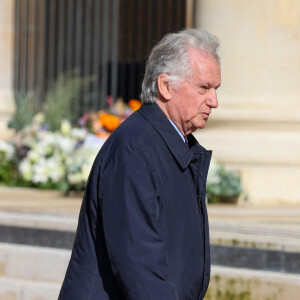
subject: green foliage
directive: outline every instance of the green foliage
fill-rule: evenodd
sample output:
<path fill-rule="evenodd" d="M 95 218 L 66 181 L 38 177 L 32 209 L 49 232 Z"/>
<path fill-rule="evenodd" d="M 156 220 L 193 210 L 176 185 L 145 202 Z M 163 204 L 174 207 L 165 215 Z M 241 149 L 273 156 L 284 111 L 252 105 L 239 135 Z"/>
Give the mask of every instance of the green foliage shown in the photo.
<path fill-rule="evenodd" d="M 231 202 L 235 202 L 242 191 L 242 185 L 241 187 L 240 177 L 236 173 L 227 170 L 223 167 L 218 167 L 215 176 L 217 176 L 218 180 L 217 182 L 208 182 L 206 187 L 207 189 L 207 194 L 208 202 L 210 203 Z"/>
<path fill-rule="evenodd" d="M 60 191 L 64 193 L 65 194 L 67 194 L 69 190 L 69 186 L 66 178 L 64 178 L 59 181 L 60 182 L 54 182 L 51 180 L 49 180 L 45 183 L 35 183 L 28 181 L 27 180 L 28 186 L 41 189 L 52 189 Z"/>
<path fill-rule="evenodd" d="M 7 160 L 4 152 L 2 151 L 0 151 L 0 166 L 1 164 L 0 173 L 0 183 L 7 184 L 11 181 L 15 174 L 16 170 L 16 168 L 15 164 L 11 161 Z"/>
<path fill-rule="evenodd" d="M 15 96 L 15 103 L 16 109 L 14 114 L 8 125 L 10 128 L 14 128 L 17 132 L 22 130 L 27 126 L 31 124 L 35 115 L 40 112 L 44 113 L 45 117 L 45 122 L 51 131 L 59 130 L 62 120 L 68 120 L 72 122 L 78 117 L 78 108 L 78 96 L 81 90 L 86 87 L 93 79 L 92 77 L 84 78 L 80 77 L 78 70 L 76 70 L 59 76 L 52 86 L 47 92 L 44 105 L 41 107 L 37 96 L 35 93 L 26 96 L 16 93 Z"/>
<path fill-rule="evenodd" d="M 17 159 L 8 160 L 4 151 L 0 150 L 0 167 L 1 165 L 0 172 L 0 185 L 13 186 L 24 186 L 22 187 L 28 186 L 28 184 L 22 180 L 22 179 L 18 171 L 18 166 Z"/>
<path fill-rule="evenodd" d="M 214 294 L 215 294 L 214 297 L 211 289 L 209 289 L 205 297 L 206 300 L 254 300 L 251 296 L 251 295 L 250 291 L 246 291 L 238 292 L 233 289 L 229 288 L 230 289 L 222 290 L 218 289 Z"/>
<path fill-rule="evenodd" d="M 217 295 L 216 300 L 253 300 L 253 298 L 251 296 L 251 295 L 250 291 L 236 292 L 233 290 L 227 290 L 223 292 L 218 291 Z"/>
<path fill-rule="evenodd" d="M 251 290 L 249 284 L 249 282 L 245 282 L 240 280 L 237 283 L 237 280 L 233 278 L 226 279 L 221 277 L 217 275 L 211 278 L 211 282 L 205 297 L 206 300 L 254 300 L 251 294 Z M 222 284 L 222 282 L 225 283 L 226 284 Z"/>
<path fill-rule="evenodd" d="M 15 129 L 17 132 L 21 130 L 30 124 L 31 124 L 32 120 L 34 116 L 38 111 L 38 104 L 36 99 L 33 94 L 26 97 L 25 97 L 18 93 L 16 93 L 15 96 L 15 106 L 16 108 L 14 114 L 12 118 L 8 123 L 8 127 L 11 128 Z"/>
<path fill-rule="evenodd" d="M 241 277 L 235 277 L 231 278 L 226 276 L 213 275 L 211 278 L 208 290 L 204 298 L 206 300 L 252 300 L 256 299 L 265 300 L 271 300 L 284 299 L 276 295 L 277 294 L 282 292 L 274 286 L 273 291 L 264 290 L 262 285 L 262 281 L 257 280 L 245 279 Z"/>
<path fill-rule="evenodd" d="M 77 98 L 81 90 L 87 86 L 92 80 L 92 78 L 81 78 L 78 71 L 74 71 L 64 75 L 59 76 L 57 80 L 47 93 L 46 98 L 44 109 L 45 117 L 45 122 L 49 127 L 50 131 L 55 131 L 59 129 L 61 124 L 62 120 L 66 119 L 72 122 L 79 116 L 75 115 L 78 113 L 76 110 L 78 98 Z"/>

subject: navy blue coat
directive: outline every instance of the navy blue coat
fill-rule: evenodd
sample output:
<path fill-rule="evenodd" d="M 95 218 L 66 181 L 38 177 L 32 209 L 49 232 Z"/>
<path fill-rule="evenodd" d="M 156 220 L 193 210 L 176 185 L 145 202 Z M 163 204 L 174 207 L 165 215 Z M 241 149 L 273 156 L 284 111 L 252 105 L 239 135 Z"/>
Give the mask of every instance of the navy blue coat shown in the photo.
<path fill-rule="evenodd" d="M 207 151 L 201 147 L 192 135 L 188 136 L 190 148 L 188 148 L 167 118 L 156 104 L 143 104 L 139 110 L 133 114 L 113 132 L 101 149 L 93 165 L 86 189 L 80 213 L 78 227 L 70 261 L 58 300 L 119 300 L 123 299 L 140 300 L 194 300 L 203 299 L 208 286 L 210 274 L 210 256 L 207 211 L 205 201 L 206 179 L 211 155 L 211 151 Z"/>

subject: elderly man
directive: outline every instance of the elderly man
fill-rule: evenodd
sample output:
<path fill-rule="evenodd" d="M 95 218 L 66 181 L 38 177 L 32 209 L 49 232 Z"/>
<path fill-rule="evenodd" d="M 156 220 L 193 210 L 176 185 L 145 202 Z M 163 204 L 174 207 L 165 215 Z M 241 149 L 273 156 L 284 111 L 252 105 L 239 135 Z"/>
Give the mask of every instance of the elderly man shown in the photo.
<path fill-rule="evenodd" d="M 218 105 L 216 91 L 220 84 L 220 69 L 217 51 L 219 44 L 216 38 L 204 30 L 189 29 L 166 35 L 154 48 L 148 60 L 141 93 L 143 106 L 118 127 L 108 139 L 101 149 L 92 168 L 81 209 L 77 231 L 71 258 L 59 298 L 61 300 L 115 300 L 119 299 L 146 300 L 194 300 L 203 299 L 208 286 L 210 274 L 210 257 L 208 223 L 205 200 L 205 187 L 211 152 L 201 147 L 191 133 L 200 128 L 204 128 L 211 112 Z"/>

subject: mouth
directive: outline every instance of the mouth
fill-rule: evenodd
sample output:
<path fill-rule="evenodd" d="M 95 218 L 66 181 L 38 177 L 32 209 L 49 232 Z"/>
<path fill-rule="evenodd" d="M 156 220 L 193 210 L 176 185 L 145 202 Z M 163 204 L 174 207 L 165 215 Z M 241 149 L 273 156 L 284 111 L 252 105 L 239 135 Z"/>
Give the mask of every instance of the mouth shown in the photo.
<path fill-rule="evenodd" d="M 209 117 L 210 113 L 204 113 L 206 112 L 202 113 L 203 117 L 206 119 L 210 118 Z"/>

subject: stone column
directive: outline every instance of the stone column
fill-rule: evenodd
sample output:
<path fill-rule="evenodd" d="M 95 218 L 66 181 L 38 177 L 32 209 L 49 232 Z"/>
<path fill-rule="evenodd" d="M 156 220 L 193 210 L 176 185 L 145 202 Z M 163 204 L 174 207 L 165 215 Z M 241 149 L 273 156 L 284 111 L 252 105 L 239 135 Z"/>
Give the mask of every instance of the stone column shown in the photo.
<path fill-rule="evenodd" d="M 219 93 L 219 108 L 214 112 L 206 130 L 197 132 L 197 137 L 204 146 L 214 149 L 214 159 L 232 168 L 240 170 L 248 198 L 248 202 L 257 204 L 300 203 L 300 65 L 300 2 L 296 0 L 276 0 L 272 1 L 258 0 L 245 1 L 235 0 L 197 0 L 196 27 L 206 29 L 219 37 L 221 42 L 222 78 L 222 86 Z"/>
<path fill-rule="evenodd" d="M 7 123 L 11 116 L 14 110 L 13 89 L 13 75 L 14 63 L 13 59 L 14 55 L 14 5 L 15 1 L 9 0 L 1 0 L 0 3 L 0 67 L 1 65 L 0 72 L 0 138 L 7 138 L 9 135 L 9 131 L 7 128 Z"/>

